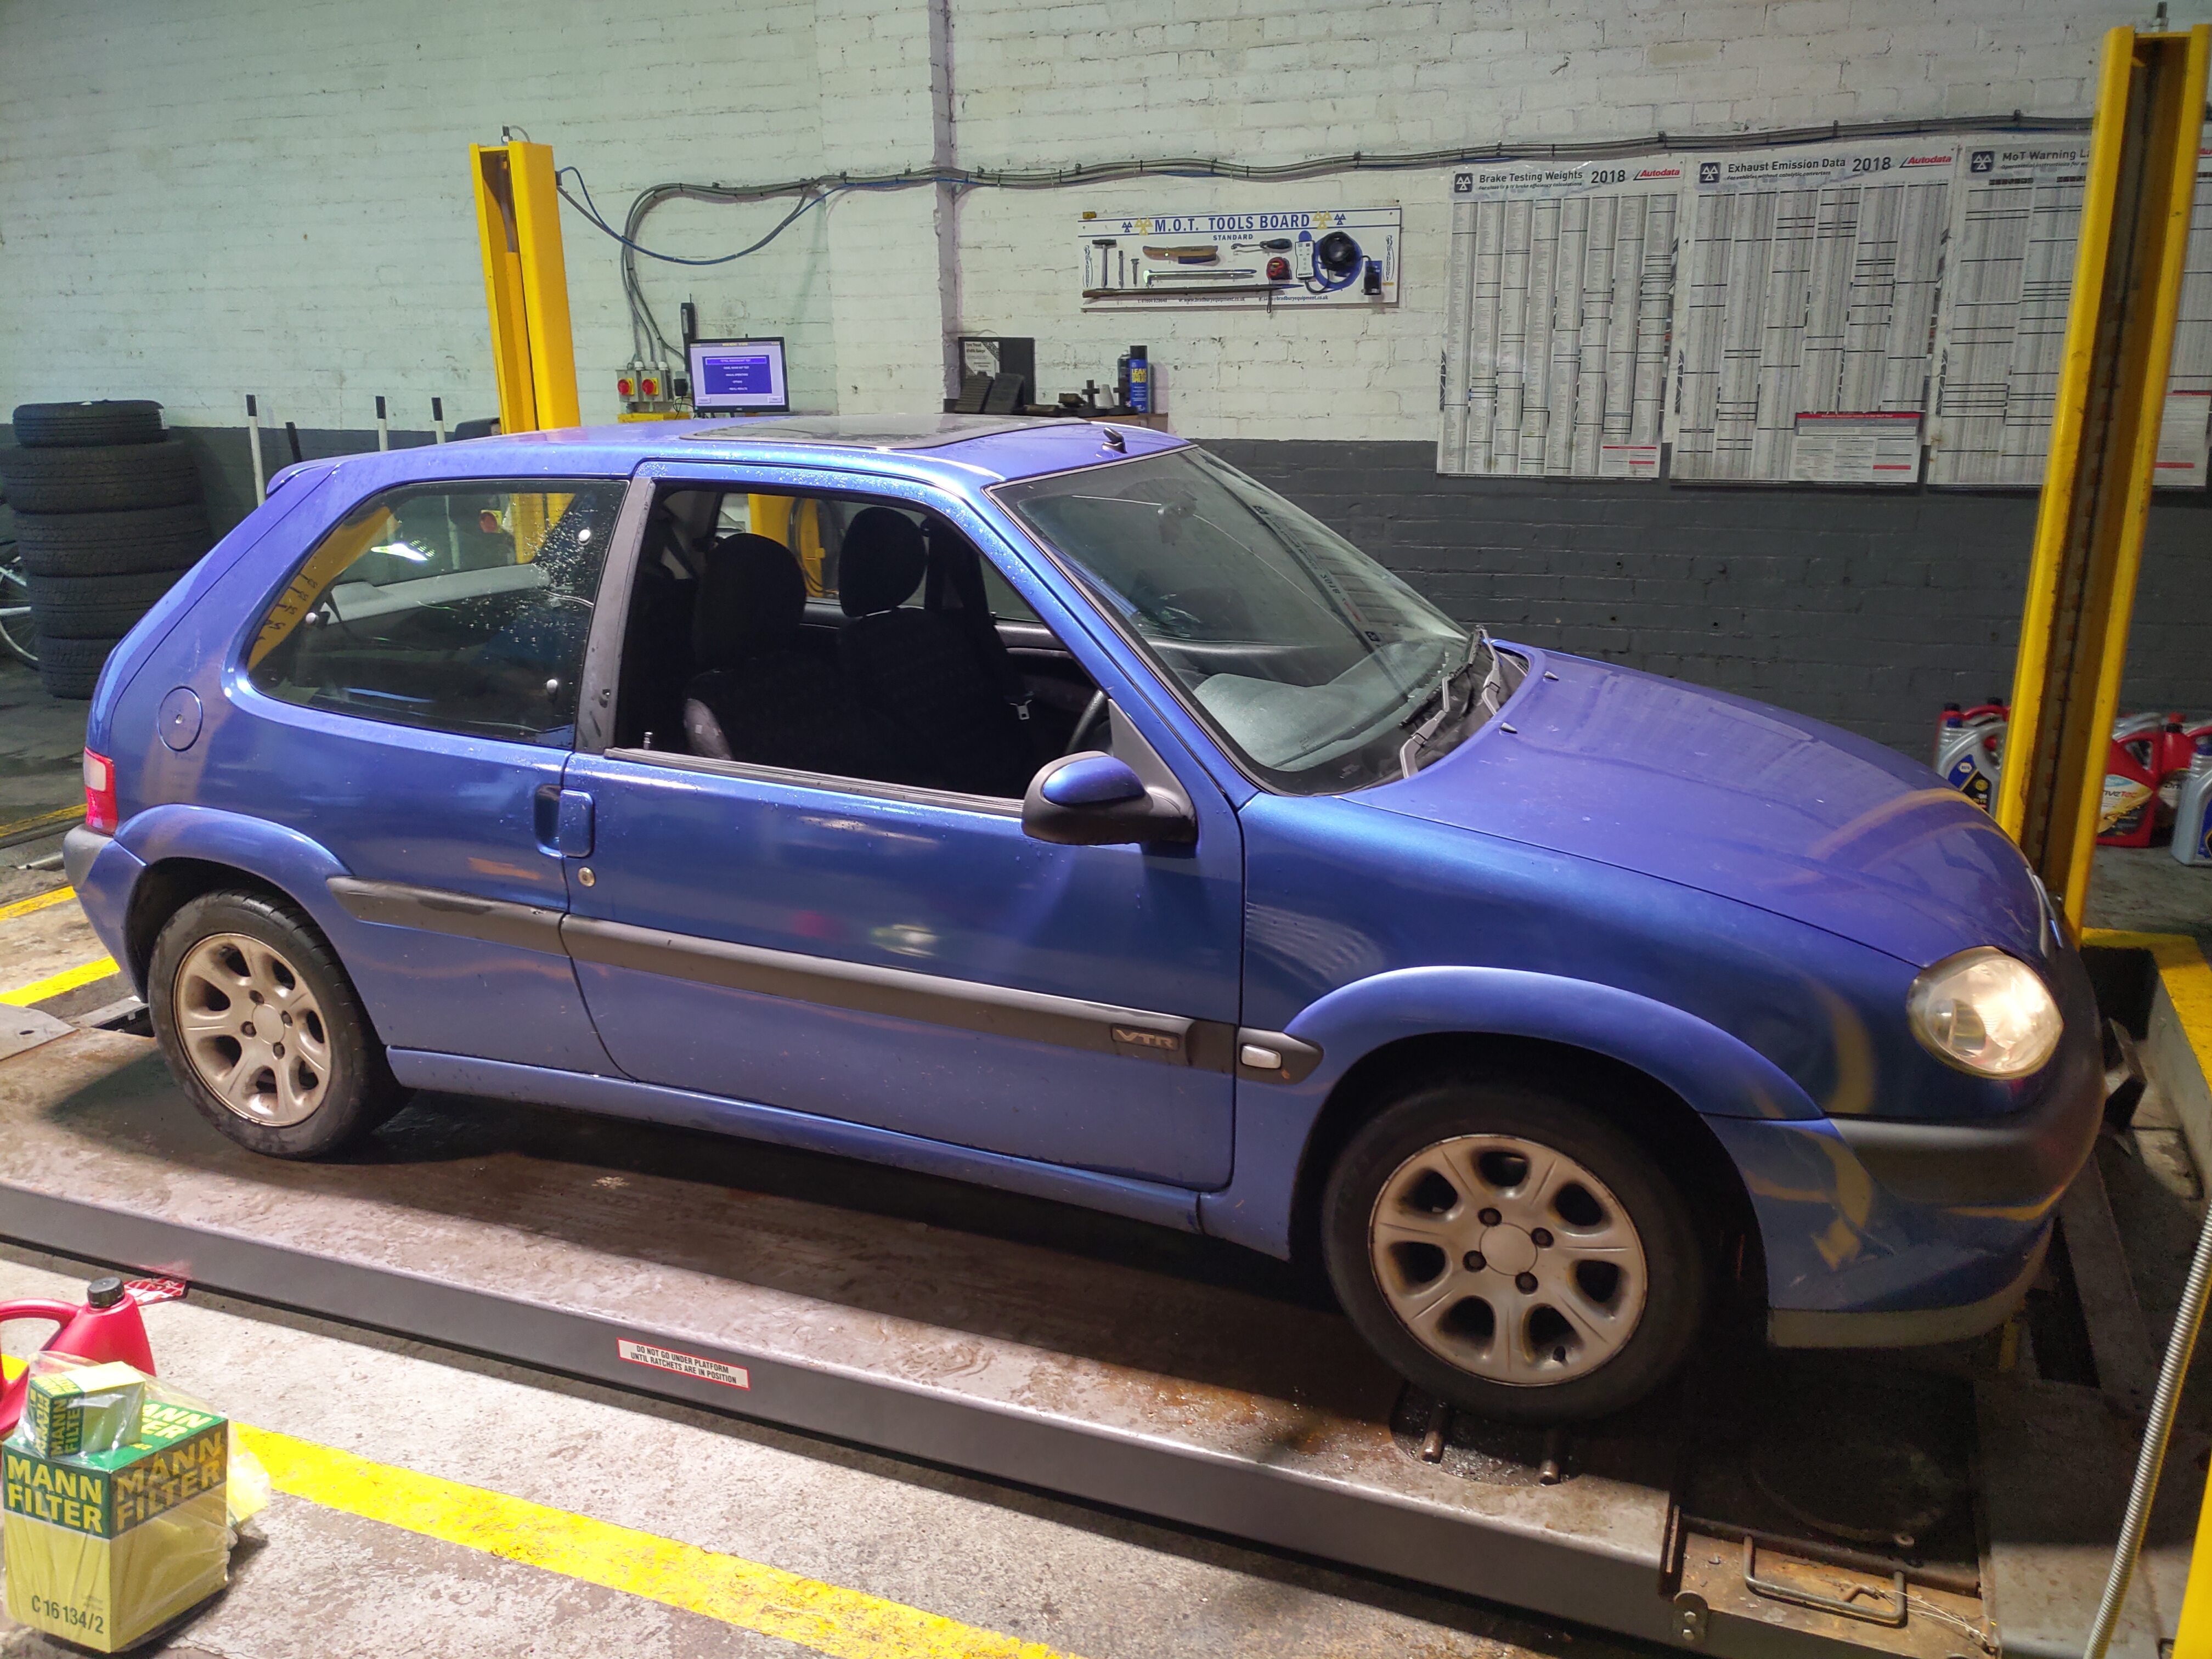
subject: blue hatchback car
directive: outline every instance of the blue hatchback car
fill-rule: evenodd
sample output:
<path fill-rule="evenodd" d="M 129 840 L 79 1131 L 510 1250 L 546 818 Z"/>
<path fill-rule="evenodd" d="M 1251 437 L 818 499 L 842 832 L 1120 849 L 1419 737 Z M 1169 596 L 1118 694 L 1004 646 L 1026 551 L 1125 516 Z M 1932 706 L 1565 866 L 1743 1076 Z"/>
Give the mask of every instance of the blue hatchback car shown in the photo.
<path fill-rule="evenodd" d="M 2081 961 L 2019 854 L 1980 811 L 1896 753 L 1786 713 L 1638 672 L 1469 634 L 1318 521 L 1189 443 L 1109 423 L 950 416 L 665 423 L 534 434 L 299 465 L 118 647 L 90 709 L 87 824 L 68 838 L 68 870 L 100 934 L 141 988 L 179 1085 L 234 1140 L 284 1158 L 334 1152 L 424 1088 L 517 1098 L 799 1145 L 1077 1203 L 1324 1262 L 1349 1317 L 1403 1376 L 1486 1415 L 1538 1422 L 1602 1414 L 1650 1391 L 1683 1359 L 1723 1282 L 1762 1295 L 1771 1341 L 1797 1347 L 1922 1344 L 1985 1331 L 2020 1303 L 2101 1116 L 2100 1029 Z"/>

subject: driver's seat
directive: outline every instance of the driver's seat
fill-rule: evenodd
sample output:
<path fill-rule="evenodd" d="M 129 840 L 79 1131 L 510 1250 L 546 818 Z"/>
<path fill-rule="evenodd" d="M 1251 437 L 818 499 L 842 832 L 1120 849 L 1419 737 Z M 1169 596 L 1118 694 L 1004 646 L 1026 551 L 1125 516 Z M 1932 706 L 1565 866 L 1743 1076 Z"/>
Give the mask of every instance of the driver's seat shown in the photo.
<path fill-rule="evenodd" d="M 707 552 L 695 602 L 693 653 L 702 670 L 687 686 L 683 720 L 689 751 L 706 757 L 840 776 L 908 781 L 898 763 L 897 737 L 877 717 L 854 702 L 836 669 L 801 647 L 805 578 L 783 544 L 757 534 L 736 533 L 717 540 Z"/>
<path fill-rule="evenodd" d="M 906 605 L 927 574 L 929 555 L 921 532 L 909 518 L 889 507 L 871 507 L 860 513 L 845 532 L 839 564 L 839 602 L 848 618 L 838 634 L 838 661 L 860 699 L 897 728 L 915 763 L 913 769 L 949 790 L 1015 799 L 1024 796 L 1036 764 L 1019 719 L 993 681 L 969 634 L 944 611 Z"/>

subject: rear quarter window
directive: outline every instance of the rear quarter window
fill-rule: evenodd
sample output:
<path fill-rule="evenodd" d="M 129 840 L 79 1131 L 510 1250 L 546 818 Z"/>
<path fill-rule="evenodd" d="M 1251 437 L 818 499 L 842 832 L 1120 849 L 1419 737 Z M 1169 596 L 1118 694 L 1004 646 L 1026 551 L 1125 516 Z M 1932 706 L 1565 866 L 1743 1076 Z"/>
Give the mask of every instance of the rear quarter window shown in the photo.
<path fill-rule="evenodd" d="M 392 723 L 565 748 L 572 739 L 579 678 L 606 550 L 625 485 L 617 480 L 416 485 L 384 494 L 357 507 L 321 539 L 262 617 L 246 653 L 246 675 L 257 690 L 282 701 Z"/>

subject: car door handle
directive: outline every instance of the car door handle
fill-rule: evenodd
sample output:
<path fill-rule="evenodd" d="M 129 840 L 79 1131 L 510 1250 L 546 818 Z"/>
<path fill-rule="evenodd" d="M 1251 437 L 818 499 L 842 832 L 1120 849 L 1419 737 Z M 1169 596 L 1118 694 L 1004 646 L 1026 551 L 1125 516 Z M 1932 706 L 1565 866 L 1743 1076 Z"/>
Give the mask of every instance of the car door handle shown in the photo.
<path fill-rule="evenodd" d="M 586 857 L 593 852 L 593 798 L 586 792 L 564 788 L 559 793 L 557 812 L 557 848 L 563 857 Z"/>

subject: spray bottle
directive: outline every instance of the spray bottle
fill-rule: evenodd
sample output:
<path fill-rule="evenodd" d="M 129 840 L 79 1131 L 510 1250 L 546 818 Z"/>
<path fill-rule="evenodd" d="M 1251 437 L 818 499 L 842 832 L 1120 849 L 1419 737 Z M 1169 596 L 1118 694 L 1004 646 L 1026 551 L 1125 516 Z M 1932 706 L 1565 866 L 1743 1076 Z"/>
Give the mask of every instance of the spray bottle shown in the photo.
<path fill-rule="evenodd" d="M 155 1367 L 139 1306 L 119 1278 L 107 1277 L 88 1285 L 86 1304 L 81 1307 L 58 1301 L 30 1299 L 0 1304 L 0 1322 L 18 1320 L 46 1321 L 59 1327 L 44 1351 L 67 1355 L 98 1364 L 118 1360 L 151 1376 Z M 0 1390 L 0 1438 L 14 1431 L 27 1398 L 30 1376 L 27 1370 Z"/>
<path fill-rule="evenodd" d="M 2212 727 L 2205 727 L 2191 763 L 2179 786 L 2171 854 L 2177 861 L 2187 865 L 2212 865 Z"/>

